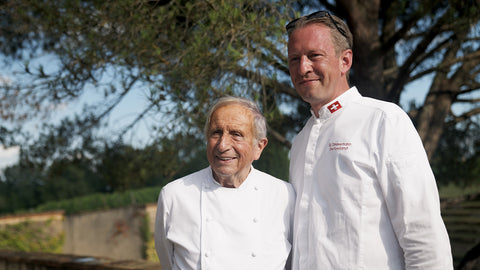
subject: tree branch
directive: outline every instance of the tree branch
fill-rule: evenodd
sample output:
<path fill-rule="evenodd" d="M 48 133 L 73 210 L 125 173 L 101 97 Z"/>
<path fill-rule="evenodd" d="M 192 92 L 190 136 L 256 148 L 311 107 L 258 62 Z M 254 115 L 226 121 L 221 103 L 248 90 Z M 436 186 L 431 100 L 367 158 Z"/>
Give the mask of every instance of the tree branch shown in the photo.
<path fill-rule="evenodd" d="M 405 39 L 406 36 L 409 32 L 416 24 L 426 13 L 427 10 L 424 8 L 428 5 L 424 5 L 422 6 L 423 8 L 421 13 L 418 9 L 408 20 L 404 21 L 401 28 L 395 32 L 395 34 L 391 36 L 387 41 L 382 44 L 381 48 L 380 48 L 383 53 L 387 52 L 393 49 L 396 43 L 397 44 L 401 39 Z"/>
<path fill-rule="evenodd" d="M 286 94 L 294 98 L 301 98 L 298 94 L 293 88 L 289 86 L 284 83 L 278 82 L 280 81 L 270 79 L 263 76 L 257 72 L 253 72 L 242 67 L 237 67 L 239 68 L 234 71 L 236 75 L 237 75 L 250 80 L 256 83 L 265 85 L 270 87 L 274 89 L 275 91 Z"/>
<path fill-rule="evenodd" d="M 430 29 L 424 37 L 405 61 L 399 69 L 396 80 L 394 82 L 390 91 L 390 98 L 388 99 L 394 100 L 394 97 L 400 92 L 404 84 L 409 81 L 411 71 L 413 70 L 412 67 L 416 63 L 418 58 L 421 57 L 428 47 L 438 35 L 441 31 L 440 29 L 447 16 L 443 15 Z"/>
<path fill-rule="evenodd" d="M 480 102 L 480 98 L 476 98 L 478 99 L 456 99 L 455 102 L 462 103 L 471 103 Z"/>
<path fill-rule="evenodd" d="M 453 65 L 459 63 L 467 62 L 468 61 L 472 61 L 480 59 L 480 50 L 479 50 L 465 56 L 456 58 L 450 61 L 447 61 L 431 68 L 430 69 L 426 69 L 423 71 L 411 76 L 408 81 L 410 82 L 418 79 L 426 75 L 434 72 L 443 70 L 448 69 Z"/>
<path fill-rule="evenodd" d="M 453 114 L 454 119 L 448 124 L 456 124 L 464 121 L 472 117 L 473 116 L 480 114 L 480 107 L 473 109 L 458 116 L 454 116 Z"/>
<path fill-rule="evenodd" d="M 290 150 L 291 146 L 291 142 L 286 139 L 285 136 L 281 135 L 280 133 L 273 129 L 269 126 L 267 124 L 267 130 L 269 134 L 273 137 L 279 142 L 283 145 L 289 148 Z"/>
<path fill-rule="evenodd" d="M 132 88 L 135 83 L 139 78 L 138 76 L 132 77 L 133 78 L 127 86 L 114 102 L 105 110 L 100 115 L 96 116 L 92 123 L 93 124 L 97 123 L 104 117 L 112 111 L 123 99 L 126 95 Z M 88 128 L 92 126 L 90 125 L 86 127 L 84 128 Z"/>
<path fill-rule="evenodd" d="M 129 125 L 122 129 L 122 131 L 119 135 L 120 138 L 124 136 L 126 132 L 127 132 L 139 121 L 155 106 L 158 104 L 152 102 L 152 103 L 143 110 Z"/>

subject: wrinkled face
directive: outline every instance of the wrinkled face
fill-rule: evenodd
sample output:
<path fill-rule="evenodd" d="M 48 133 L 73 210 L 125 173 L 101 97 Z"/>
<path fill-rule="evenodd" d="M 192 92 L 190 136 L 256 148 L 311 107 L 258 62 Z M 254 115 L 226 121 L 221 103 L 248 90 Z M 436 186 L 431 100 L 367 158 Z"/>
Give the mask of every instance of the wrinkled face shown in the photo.
<path fill-rule="evenodd" d="M 237 104 L 231 104 L 220 107 L 212 114 L 209 128 L 207 134 L 207 157 L 214 174 L 214 178 L 221 183 L 220 179 L 226 179 L 243 182 L 247 176 L 250 170 L 251 163 L 259 158 L 264 147 L 263 140 L 258 141 L 254 138 L 253 121 L 253 115 L 249 110 Z"/>
<path fill-rule="evenodd" d="M 313 109 L 317 110 L 334 99 L 345 91 L 343 85 L 346 81 L 345 74 L 350 67 L 351 62 L 346 64 L 344 52 L 340 55 L 336 55 L 335 48 L 331 37 L 330 30 L 327 26 L 316 24 L 311 24 L 301 28 L 297 29 L 291 34 L 288 44 L 288 55 L 289 69 L 293 85 L 299 94 L 306 102 L 310 103 Z"/>

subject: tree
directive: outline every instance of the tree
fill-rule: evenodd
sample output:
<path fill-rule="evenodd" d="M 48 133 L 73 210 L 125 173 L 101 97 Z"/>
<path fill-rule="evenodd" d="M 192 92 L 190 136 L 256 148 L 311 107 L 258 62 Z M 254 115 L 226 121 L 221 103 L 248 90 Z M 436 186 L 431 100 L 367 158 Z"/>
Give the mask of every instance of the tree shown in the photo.
<path fill-rule="evenodd" d="M 478 126 L 478 120 L 469 119 L 458 126 L 448 126 L 442 136 L 437 150 L 438 154 L 431 160 L 432 168 L 436 176 L 436 179 L 439 184 L 447 184 L 452 182 L 464 188 L 479 184 L 480 176 L 480 130 Z"/>
<path fill-rule="evenodd" d="M 162 119 L 151 136 L 158 138 L 171 138 L 172 134 L 191 133 L 201 136 L 200 131 L 210 104 L 221 95 L 230 94 L 251 97 L 260 104 L 268 121 L 270 138 L 288 147 L 293 134 L 297 133 L 308 113 L 308 107 L 302 102 L 290 83 L 285 50 L 286 40 L 284 26 L 287 20 L 315 9 L 325 8 L 344 18 L 354 34 L 354 63 L 350 80 L 365 95 L 398 103 L 407 83 L 429 76 L 434 78 L 424 104 L 420 104 L 419 109 L 411 112 L 429 155 L 433 156 L 445 125 L 461 122 L 480 112 L 477 105 L 457 116 L 450 110 L 456 103 L 473 103 L 479 91 L 479 25 L 480 13 L 478 3 L 472 0 L 383 1 L 334 1 L 320 0 L 315 3 L 304 1 L 293 3 L 278 1 L 164 1 L 128 0 L 106 1 L 92 0 L 60 1 L 36 0 L 12 1 L 4 0 L 0 2 L 2 19 L 0 23 L 1 35 L 0 51 L 11 60 L 18 59 L 25 61 L 22 80 L 1 85 L 0 105 L 2 118 L 8 120 L 30 119 L 40 112 L 48 112 L 51 108 L 77 99 L 87 91 L 102 91 L 105 97 L 86 109 L 79 130 L 95 128 L 132 89 L 144 86 L 150 105 L 139 109 L 138 116 L 125 130 L 132 127 L 142 118 L 150 114 L 162 114 Z M 46 54 L 52 57 L 52 65 L 42 65 L 35 62 L 35 57 Z M 123 132 L 115 138 L 122 138 Z"/>
<path fill-rule="evenodd" d="M 288 181 L 289 177 L 289 168 L 288 149 L 282 146 L 278 141 L 272 141 L 268 142 L 268 146 L 262 151 L 261 158 L 253 163 L 253 166 L 259 170 L 267 172 L 272 175 L 278 178 L 283 180 Z"/>
<path fill-rule="evenodd" d="M 6 168 L 4 173 L 5 179 L 0 182 L 0 213 L 6 213 L 33 208 L 43 203 L 73 198 L 96 193 L 119 192 L 149 186 L 162 186 L 174 179 L 205 167 L 209 164 L 206 160 L 205 143 L 197 140 L 194 135 L 180 134 L 170 139 L 164 139 L 141 149 L 135 148 L 120 141 L 108 142 L 89 152 L 85 151 L 87 147 L 79 147 L 84 151 L 70 152 L 63 149 L 64 154 L 52 160 L 44 157 L 53 156 L 48 148 L 42 148 L 30 147 L 26 149 L 22 149 L 19 163 Z M 37 142 L 49 141 L 50 134 L 42 134 Z M 192 151 L 178 151 L 184 147 Z M 44 143 L 33 143 L 33 145 L 41 145 Z"/>
<path fill-rule="evenodd" d="M 0 213 L 11 212 L 20 209 L 28 209 L 36 206 L 41 196 L 39 189 L 41 185 L 40 174 L 36 171 L 30 168 L 26 168 L 21 165 L 15 165 L 6 169 L 4 173 L 6 180 L 4 181 L 0 181 Z"/>
<path fill-rule="evenodd" d="M 199 160 L 199 150 L 204 148 L 198 147 L 198 142 L 195 137 L 187 134 L 179 134 L 173 139 L 164 139 L 142 149 L 136 149 L 119 141 L 105 145 L 102 152 L 95 158 L 98 162 L 95 167 L 97 174 L 106 186 L 106 191 L 110 192 L 117 191 L 125 191 L 131 189 L 140 188 L 146 186 L 157 186 L 164 185 L 178 176 L 182 176 L 189 173 L 188 169 L 196 168 Z M 192 151 L 186 152 L 181 149 L 189 149 Z M 178 174 L 183 171 L 183 175 Z M 206 166 L 201 164 L 202 168 Z"/>

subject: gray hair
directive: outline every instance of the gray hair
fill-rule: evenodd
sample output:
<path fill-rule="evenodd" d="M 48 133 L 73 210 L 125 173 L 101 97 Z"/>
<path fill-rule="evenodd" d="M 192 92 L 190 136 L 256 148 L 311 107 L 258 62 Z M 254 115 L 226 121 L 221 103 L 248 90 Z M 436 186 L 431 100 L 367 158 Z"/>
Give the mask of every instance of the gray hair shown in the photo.
<path fill-rule="evenodd" d="M 219 99 L 211 108 L 208 115 L 206 123 L 205 122 L 204 133 L 205 137 L 208 138 L 208 130 L 210 126 L 211 121 L 211 117 L 214 112 L 221 107 L 232 104 L 236 104 L 242 106 L 247 109 L 253 114 L 254 120 L 252 124 L 253 131 L 254 133 L 254 137 L 258 140 L 262 139 L 267 137 L 267 132 L 266 121 L 260 110 L 254 101 L 245 98 L 229 96 L 226 96 Z"/>

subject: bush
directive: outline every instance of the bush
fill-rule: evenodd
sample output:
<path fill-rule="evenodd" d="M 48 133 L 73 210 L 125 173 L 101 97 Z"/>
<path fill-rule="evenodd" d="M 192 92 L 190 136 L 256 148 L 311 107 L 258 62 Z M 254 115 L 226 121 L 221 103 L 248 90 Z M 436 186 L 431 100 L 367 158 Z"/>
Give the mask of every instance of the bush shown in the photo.
<path fill-rule="evenodd" d="M 45 203 L 35 208 L 34 212 L 41 212 L 59 210 L 64 210 L 66 214 L 70 214 L 98 210 L 122 207 L 134 204 L 139 204 L 154 203 L 157 201 L 159 192 L 161 188 L 159 187 L 151 187 L 142 189 L 129 191 L 125 192 L 118 192 L 109 194 L 99 193 L 66 200 Z"/>
<path fill-rule="evenodd" d="M 55 253 L 61 253 L 64 241 L 64 232 L 58 233 L 47 231 L 52 221 L 42 222 L 36 222 L 27 221 L 11 225 L 6 225 L 4 228 L 0 229 L 0 249 L 9 249 L 29 252 L 33 251 Z"/>

